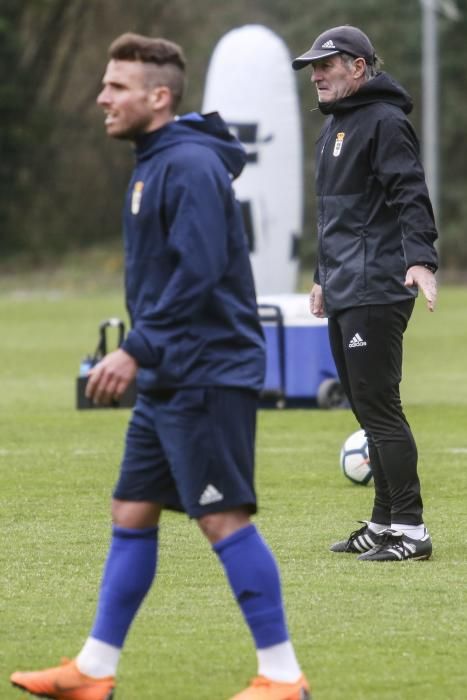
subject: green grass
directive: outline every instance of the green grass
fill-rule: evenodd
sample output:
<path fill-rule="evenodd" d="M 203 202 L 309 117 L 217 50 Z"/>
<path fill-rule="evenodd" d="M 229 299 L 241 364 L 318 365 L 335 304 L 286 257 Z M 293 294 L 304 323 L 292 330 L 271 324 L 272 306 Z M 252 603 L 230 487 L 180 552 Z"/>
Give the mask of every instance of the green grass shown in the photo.
<path fill-rule="evenodd" d="M 326 551 L 330 542 L 347 533 L 357 519 L 368 516 L 373 489 L 351 485 L 338 471 L 339 444 L 357 427 L 349 411 L 262 411 L 259 420 L 258 451 L 259 525 L 280 561 L 290 629 L 300 660 L 313 685 L 316 700 L 465 700 L 467 684 L 467 547 L 465 513 L 467 482 L 467 288 L 443 288 L 437 313 L 429 315 L 420 300 L 407 334 L 403 395 L 407 414 L 418 441 L 426 520 L 434 539 L 434 555 L 431 561 L 396 564 L 364 564 Z M 108 503 L 121 452 L 128 411 L 77 411 L 74 407 L 74 383 L 81 357 L 96 346 L 98 322 L 109 316 L 123 315 L 122 296 L 111 289 L 98 293 L 91 284 L 54 287 L 54 280 L 27 289 L 27 279 L 20 280 L 22 289 L 3 283 L 0 299 L 1 346 L 0 441 L 0 699 L 22 697 L 8 685 L 8 673 L 18 668 L 33 668 L 55 663 L 61 655 L 75 655 L 89 631 L 109 535 Z M 159 576 L 129 636 L 119 673 L 118 700 L 153 700 L 169 697 L 179 700 L 227 700 L 255 674 L 255 657 L 251 641 L 224 580 L 222 570 L 194 525 L 183 516 L 167 514 L 162 522 Z"/>

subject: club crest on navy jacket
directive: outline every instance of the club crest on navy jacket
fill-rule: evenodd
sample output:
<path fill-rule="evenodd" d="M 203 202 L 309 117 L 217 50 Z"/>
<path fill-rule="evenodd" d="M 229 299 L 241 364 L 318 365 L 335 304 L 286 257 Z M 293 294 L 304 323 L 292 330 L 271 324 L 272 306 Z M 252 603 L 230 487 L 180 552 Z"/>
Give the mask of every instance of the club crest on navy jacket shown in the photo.
<path fill-rule="evenodd" d="M 334 102 L 320 105 L 321 111 L 328 115 L 317 143 L 316 191 L 318 199 L 319 262 L 314 281 L 322 285 L 327 315 L 332 315 L 342 309 L 361 305 L 394 303 L 414 296 L 418 291 L 403 286 L 407 268 L 415 264 L 437 265 L 437 256 L 434 244 L 437 234 L 431 205 L 419 156 L 418 140 L 406 115 L 412 110 L 412 101 L 404 89 L 386 73 L 380 73 L 351 95 Z"/>
<path fill-rule="evenodd" d="M 136 359 L 139 365 L 137 381 L 139 390 L 145 392 L 166 387 L 223 385 L 259 390 L 262 386 L 265 368 L 264 340 L 257 313 L 256 296 L 242 216 L 232 188 L 232 179 L 240 174 L 246 161 L 246 154 L 242 146 L 230 133 L 219 115 L 190 114 L 173 121 L 156 131 L 140 137 L 136 144 L 136 164 L 127 193 L 124 216 L 126 302 L 132 326 L 122 347 Z"/>

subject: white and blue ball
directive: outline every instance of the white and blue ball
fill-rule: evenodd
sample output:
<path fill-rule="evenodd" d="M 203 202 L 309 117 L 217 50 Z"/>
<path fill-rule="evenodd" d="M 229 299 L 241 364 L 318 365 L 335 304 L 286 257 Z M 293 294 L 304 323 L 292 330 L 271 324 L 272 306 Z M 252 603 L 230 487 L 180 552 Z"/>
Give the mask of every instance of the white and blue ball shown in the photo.
<path fill-rule="evenodd" d="M 369 458 L 368 445 L 364 430 L 358 430 L 349 436 L 345 441 L 341 449 L 340 456 L 340 464 L 343 474 L 351 481 L 356 484 L 365 485 L 372 479 L 372 473 Z"/>

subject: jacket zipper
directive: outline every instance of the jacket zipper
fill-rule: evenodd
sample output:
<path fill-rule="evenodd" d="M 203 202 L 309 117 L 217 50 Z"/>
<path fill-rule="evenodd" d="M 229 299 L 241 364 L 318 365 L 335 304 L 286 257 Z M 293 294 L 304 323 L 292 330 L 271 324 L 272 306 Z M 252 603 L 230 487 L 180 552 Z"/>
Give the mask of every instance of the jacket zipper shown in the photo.
<path fill-rule="evenodd" d="M 324 281 L 320 279 L 320 284 L 324 293 L 327 270 L 326 261 L 323 247 L 324 233 L 324 209 L 323 198 L 321 195 L 319 203 L 319 218 L 320 228 L 323 233 L 319 238 L 318 242 L 319 246 L 318 270 L 319 270 L 319 258 L 321 258 L 323 267 L 325 271 Z M 324 153 L 327 145 L 330 139 L 330 135 L 334 124 L 334 118 L 332 118 L 324 138 L 324 142 L 320 152 L 320 158 L 318 166 L 318 176 L 322 173 L 322 181 L 324 186 L 325 178 L 325 160 Z"/>

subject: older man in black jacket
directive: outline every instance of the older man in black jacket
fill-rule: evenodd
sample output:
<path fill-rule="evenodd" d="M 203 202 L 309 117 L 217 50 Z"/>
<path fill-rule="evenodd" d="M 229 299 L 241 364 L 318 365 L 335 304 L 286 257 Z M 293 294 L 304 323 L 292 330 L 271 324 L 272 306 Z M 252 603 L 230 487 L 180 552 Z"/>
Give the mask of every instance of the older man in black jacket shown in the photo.
<path fill-rule="evenodd" d="M 411 315 L 418 289 L 422 289 L 430 312 L 435 308 L 437 256 L 434 245 L 437 235 L 432 209 L 419 156 L 418 140 L 407 117 L 413 107 L 410 96 L 393 78 L 379 70 L 379 60 L 369 39 L 360 29 L 346 25 L 330 29 L 319 36 L 309 51 L 293 61 L 294 70 L 311 64 L 313 82 L 317 88 L 320 111 L 328 116 L 317 143 L 316 189 L 318 201 L 318 225 L 319 247 L 318 264 L 310 297 L 311 312 L 318 317 L 328 316 L 330 341 L 338 372 L 356 418 L 366 432 L 375 487 L 375 498 L 371 517 L 346 539 L 332 545 L 331 551 L 360 553 L 359 559 L 367 561 L 397 561 L 429 558 L 432 551 L 431 539 L 423 523 L 423 509 L 417 467 L 417 447 L 401 406 L 399 387 L 401 379 L 403 334 Z"/>

